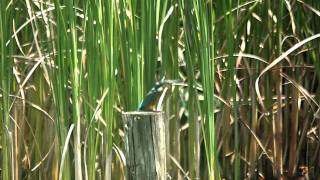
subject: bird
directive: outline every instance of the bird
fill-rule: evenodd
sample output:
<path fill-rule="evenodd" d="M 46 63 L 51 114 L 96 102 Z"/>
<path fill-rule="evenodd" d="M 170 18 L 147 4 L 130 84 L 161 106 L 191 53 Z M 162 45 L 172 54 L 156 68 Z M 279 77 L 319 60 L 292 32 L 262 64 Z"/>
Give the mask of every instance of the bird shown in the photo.
<path fill-rule="evenodd" d="M 178 80 L 162 80 L 157 82 L 156 82 L 152 89 L 147 93 L 145 97 L 140 104 L 138 108 L 138 111 L 161 111 L 162 105 L 166 97 L 168 90 L 174 85 L 185 85 Z"/>

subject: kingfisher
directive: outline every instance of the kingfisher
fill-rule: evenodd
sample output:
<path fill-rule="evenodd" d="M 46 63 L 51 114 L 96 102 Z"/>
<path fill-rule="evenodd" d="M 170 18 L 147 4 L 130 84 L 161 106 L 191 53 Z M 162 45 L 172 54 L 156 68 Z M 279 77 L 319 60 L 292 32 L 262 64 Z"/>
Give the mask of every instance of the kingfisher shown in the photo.
<path fill-rule="evenodd" d="M 164 101 L 167 96 L 167 92 L 170 90 L 173 85 L 184 85 L 178 80 L 162 80 L 158 82 L 157 81 L 154 87 L 148 92 L 143 100 L 140 104 L 138 108 L 139 111 L 161 111 L 162 105 Z"/>

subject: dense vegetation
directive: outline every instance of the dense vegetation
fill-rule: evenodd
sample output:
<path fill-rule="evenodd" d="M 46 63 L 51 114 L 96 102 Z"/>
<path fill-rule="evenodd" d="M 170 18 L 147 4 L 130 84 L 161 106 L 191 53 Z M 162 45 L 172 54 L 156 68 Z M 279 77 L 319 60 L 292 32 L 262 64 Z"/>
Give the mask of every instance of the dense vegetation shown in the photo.
<path fill-rule="evenodd" d="M 319 108 L 320 48 L 320 1 L 316 0 L 236 0 L 217 1 L 209 0 L 62 0 L 37 1 L 0 0 L 0 147 L 1 175 L 3 180 L 12 179 L 123 179 L 125 174 L 125 160 L 123 156 L 123 125 L 120 112 L 136 110 L 145 93 L 160 79 L 179 79 L 189 86 L 175 87 L 164 107 L 168 118 L 168 177 L 174 179 L 265 179 L 307 176 L 312 179 L 319 178 L 320 158 L 320 112 Z"/>

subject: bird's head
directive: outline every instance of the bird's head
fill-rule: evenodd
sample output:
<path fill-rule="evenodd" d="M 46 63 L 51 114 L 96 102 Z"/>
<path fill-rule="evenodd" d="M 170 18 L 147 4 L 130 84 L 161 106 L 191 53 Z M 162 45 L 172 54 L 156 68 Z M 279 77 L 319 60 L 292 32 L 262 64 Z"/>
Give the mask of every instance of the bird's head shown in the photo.
<path fill-rule="evenodd" d="M 152 89 L 148 92 L 144 99 L 140 104 L 138 109 L 140 110 L 149 111 L 160 111 L 163 103 L 168 93 L 167 93 L 172 87 L 176 85 L 180 85 L 182 82 L 179 80 L 162 80 L 158 82 L 156 82 L 156 83 Z"/>

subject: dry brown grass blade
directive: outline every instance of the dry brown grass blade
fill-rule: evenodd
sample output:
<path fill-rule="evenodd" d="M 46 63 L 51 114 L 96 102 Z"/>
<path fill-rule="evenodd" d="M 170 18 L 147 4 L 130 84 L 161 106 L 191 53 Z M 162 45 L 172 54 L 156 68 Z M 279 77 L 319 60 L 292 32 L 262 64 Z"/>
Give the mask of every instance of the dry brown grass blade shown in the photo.
<path fill-rule="evenodd" d="M 189 178 L 187 171 L 186 173 L 180 164 L 173 156 L 169 154 L 170 159 L 173 161 L 173 162 L 184 175 L 184 178 L 188 179 L 189 180 L 190 180 L 190 176 Z"/>
<path fill-rule="evenodd" d="M 301 94 L 302 94 L 304 98 L 305 96 L 305 99 L 311 106 L 313 109 L 312 103 L 317 106 L 318 109 L 319 107 L 319 105 L 312 95 L 302 86 L 293 79 L 284 73 L 281 73 L 281 77 L 282 76 L 286 79 L 291 83 L 292 83 L 293 86 L 298 89 Z"/>
<path fill-rule="evenodd" d="M 240 121 L 250 132 L 258 144 L 259 146 L 266 155 L 267 157 L 272 163 L 273 165 L 273 160 L 272 158 L 268 153 L 266 149 L 255 133 L 249 126 L 248 124 L 241 119 L 240 120 Z"/>
<path fill-rule="evenodd" d="M 262 107 L 264 111 L 266 111 L 259 88 L 259 81 L 262 76 L 273 67 L 284 59 L 290 54 L 307 43 L 320 37 L 320 33 L 312 36 L 311 36 L 296 44 L 292 47 L 286 51 L 266 67 L 264 68 L 257 78 L 255 84 L 255 88 L 257 95 L 258 100 Z"/>
<path fill-rule="evenodd" d="M 298 125 L 298 115 L 299 108 L 298 104 L 299 98 L 299 90 L 298 92 L 297 88 L 293 87 L 292 94 L 293 100 L 292 98 L 292 103 L 291 122 L 290 135 L 289 154 L 289 176 L 293 176 L 295 171 L 296 163 L 297 147 L 297 143 Z"/>

